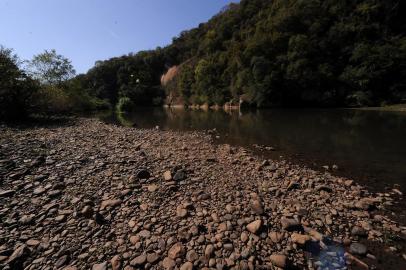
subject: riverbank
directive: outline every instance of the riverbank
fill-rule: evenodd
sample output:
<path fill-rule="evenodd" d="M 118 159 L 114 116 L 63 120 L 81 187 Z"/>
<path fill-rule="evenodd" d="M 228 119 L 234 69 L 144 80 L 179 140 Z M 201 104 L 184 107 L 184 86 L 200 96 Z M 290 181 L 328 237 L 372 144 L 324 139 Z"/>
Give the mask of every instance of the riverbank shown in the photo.
<path fill-rule="evenodd" d="M 399 112 L 406 112 L 406 104 L 395 104 L 393 105 L 384 106 L 376 107 L 369 107 L 353 108 L 351 109 L 360 110 L 365 110 L 378 111 L 382 111 Z"/>
<path fill-rule="evenodd" d="M 137 129 L 108 125 L 92 119 L 65 121 L 58 126 L 33 128 L 12 128 L 4 126 L 0 127 L 0 175 L 2 180 L 0 184 L 0 266 L 5 269 L 40 269 L 46 266 L 58 269 L 106 269 L 107 265 L 115 269 L 175 269 L 200 269 L 207 267 L 222 269 L 270 269 L 275 265 L 283 268 L 316 269 L 320 266 L 339 269 L 375 267 L 379 269 L 403 269 L 406 265 L 406 252 L 400 243 L 406 234 L 406 227 L 390 219 L 386 209 L 394 205 L 399 194 L 396 189 L 380 193 L 372 193 L 351 180 L 279 161 L 263 160 L 243 148 L 214 144 L 210 135 L 200 132 L 178 132 L 153 129 Z"/>

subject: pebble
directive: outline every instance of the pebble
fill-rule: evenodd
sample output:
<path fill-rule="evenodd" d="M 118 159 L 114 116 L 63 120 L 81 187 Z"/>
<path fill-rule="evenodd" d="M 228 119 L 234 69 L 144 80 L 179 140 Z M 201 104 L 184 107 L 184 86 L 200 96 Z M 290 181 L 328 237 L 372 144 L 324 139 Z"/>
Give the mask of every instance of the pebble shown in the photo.
<path fill-rule="evenodd" d="M 284 269 L 286 267 L 286 263 L 287 259 L 285 255 L 279 254 L 273 254 L 270 256 L 270 260 L 274 266 Z"/>
<path fill-rule="evenodd" d="M 256 234 L 260 228 L 262 224 L 262 220 L 257 220 L 252 222 L 247 225 L 247 230 L 254 234 Z"/>
<path fill-rule="evenodd" d="M 364 245 L 360 243 L 352 243 L 350 246 L 350 251 L 352 254 L 359 255 L 365 255 L 367 252 L 367 247 Z"/>

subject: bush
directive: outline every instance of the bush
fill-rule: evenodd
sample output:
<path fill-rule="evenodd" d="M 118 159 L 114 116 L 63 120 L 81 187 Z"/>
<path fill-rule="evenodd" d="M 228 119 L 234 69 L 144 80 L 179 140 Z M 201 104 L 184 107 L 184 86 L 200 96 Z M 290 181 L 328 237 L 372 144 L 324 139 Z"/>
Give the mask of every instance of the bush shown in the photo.
<path fill-rule="evenodd" d="M 121 97 L 123 98 L 120 98 L 117 104 L 116 108 L 118 112 L 130 112 L 134 110 L 135 106 L 135 105 L 130 98 L 126 97 Z"/>
<path fill-rule="evenodd" d="M 67 113 L 71 111 L 74 105 L 72 100 L 63 89 L 55 86 L 49 86 L 45 87 L 42 87 L 36 94 L 33 99 L 34 106 L 37 113 L 52 114 L 58 114 Z"/>

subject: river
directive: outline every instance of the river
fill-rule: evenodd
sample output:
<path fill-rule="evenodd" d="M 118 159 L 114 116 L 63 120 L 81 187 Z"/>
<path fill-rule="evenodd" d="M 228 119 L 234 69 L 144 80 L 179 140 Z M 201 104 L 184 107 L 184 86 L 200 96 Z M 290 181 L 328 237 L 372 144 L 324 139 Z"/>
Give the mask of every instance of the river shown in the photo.
<path fill-rule="evenodd" d="M 284 159 L 320 170 L 325 170 L 324 166 L 328 166 L 333 173 L 353 178 L 374 190 L 397 187 L 405 193 L 406 189 L 406 112 L 371 111 L 343 109 L 271 109 L 242 112 L 211 111 L 159 108 L 144 108 L 130 114 L 117 116 L 107 115 L 102 116 L 104 121 L 143 128 L 150 128 L 158 126 L 162 129 L 185 131 L 196 130 L 216 130 L 217 139 L 218 143 L 225 143 L 247 147 L 266 157 L 274 159 Z M 273 151 L 259 151 L 257 145 L 272 147 Z M 331 169 L 334 165 L 338 166 L 337 170 Z"/>

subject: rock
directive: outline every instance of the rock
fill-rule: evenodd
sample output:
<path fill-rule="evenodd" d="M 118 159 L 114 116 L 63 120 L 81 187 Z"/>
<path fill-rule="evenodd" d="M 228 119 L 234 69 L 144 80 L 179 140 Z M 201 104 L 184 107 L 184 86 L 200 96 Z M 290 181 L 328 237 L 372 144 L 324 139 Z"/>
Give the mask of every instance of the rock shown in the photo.
<path fill-rule="evenodd" d="M 140 240 L 140 236 L 136 235 L 138 236 L 131 236 L 130 239 L 130 243 L 134 245 L 136 245 Z"/>
<path fill-rule="evenodd" d="M 172 259 L 174 259 L 182 257 L 185 253 L 185 249 L 182 243 L 178 242 L 171 247 L 168 252 L 168 257 Z"/>
<path fill-rule="evenodd" d="M 181 181 L 186 179 L 186 174 L 184 170 L 180 170 L 178 171 L 177 171 L 173 177 L 173 180 L 177 181 Z"/>
<path fill-rule="evenodd" d="M 147 230 L 143 230 L 139 232 L 138 235 L 138 236 L 143 238 L 146 239 L 150 238 L 151 232 Z"/>
<path fill-rule="evenodd" d="M 259 215 L 262 215 L 264 212 L 263 206 L 260 200 L 259 199 L 255 199 L 251 201 L 251 208 L 253 212 Z"/>
<path fill-rule="evenodd" d="M 354 181 L 352 180 L 346 180 L 344 183 L 346 187 L 349 187 L 353 185 L 354 183 Z"/>
<path fill-rule="evenodd" d="M 374 205 L 372 200 L 368 198 L 363 198 L 356 202 L 355 201 L 354 207 L 358 209 L 365 210 L 372 210 L 374 207 Z"/>
<path fill-rule="evenodd" d="M 193 263 L 189 262 L 187 262 L 183 264 L 180 268 L 180 270 L 193 270 Z"/>
<path fill-rule="evenodd" d="M 40 195 L 46 192 L 46 189 L 42 187 L 37 187 L 39 188 L 34 189 L 33 194 L 36 195 Z"/>
<path fill-rule="evenodd" d="M 182 217 L 182 218 L 187 216 L 188 214 L 187 210 L 184 208 L 183 207 L 181 204 L 180 206 L 178 206 L 176 210 L 176 214 L 178 217 Z"/>
<path fill-rule="evenodd" d="M 351 235 L 355 236 L 359 236 L 364 237 L 368 236 L 368 233 L 362 228 L 358 226 L 354 226 L 351 231 Z"/>
<path fill-rule="evenodd" d="M 94 264 L 92 268 L 92 270 L 107 270 L 107 262 L 105 262 L 98 264 Z"/>
<path fill-rule="evenodd" d="M 55 221 L 58 222 L 62 222 L 66 220 L 66 216 L 64 215 L 57 215 L 59 216 L 55 217 Z"/>
<path fill-rule="evenodd" d="M 279 254 L 273 254 L 270 256 L 270 260 L 273 265 L 280 268 L 284 269 L 286 267 L 287 257 L 285 255 Z"/>
<path fill-rule="evenodd" d="M 29 254 L 30 250 L 28 249 L 26 245 L 21 245 L 17 248 L 16 248 L 6 262 L 7 263 L 11 265 L 13 265 L 23 262 Z"/>
<path fill-rule="evenodd" d="M 140 179 L 147 179 L 151 177 L 151 175 L 149 171 L 145 169 L 142 169 L 138 171 L 137 174 L 137 178 Z"/>
<path fill-rule="evenodd" d="M 93 214 L 93 210 L 91 206 L 87 205 L 81 210 L 81 215 L 83 215 L 85 217 L 90 218 Z"/>
<path fill-rule="evenodd" d="M 403 194 L 399 189 L 392 189 L 393 192 L 400 196 L 404 195 Z"/>
<path fill-rule="evenodd" d="M 154 191 L 158 190 L 158 186 L 155 184 L 150 185 L 148 187 L 148 191 L 151 192 L 156 192 Z"/>
<path fill-rule="evenodd" d="M 118 199 L 108 199 L 110 200 L 106 200 L 101 203 L 100 210 L 103 210 L 108 207 L 114 207 L 120 205 L 122 202 L 122 200 Z"/>
<path fill-rule="evenodd" d="M 147 255 L 145 254 L 141 254 L 143 255 L 140 255 L 133 259 L 130 263 L 131 266 L 140 266 L 145 264 L 147 260 Z"/>
<path fill-rule="evenodd" d="M 174 260 L 168 257 L 167 257 L 162 261 L 162 265 L 164 269 L 171 270 L 175 268 L 176 264 Z"/>
<path fill-rule="evenodd" d="M 111 260 L 112 270 L 120 270 L 121 268 L 121 256 L 119 255 L 114 256 Z"/>
<path fill-rule="evenodd" d="M 250 223 L 246 226 L 247 230 L 254 234 L 256 234 L 258 230 L 259 230 L 262 225 L 262 220 L 257 220 L 255 221 L 254 221 Z"/>
<path fill-rule="evenodd" d="M 14 190 L 0 190 L 0 198 L 7 197 L 8 197 L 12 196 L 15 192 Z"/>
<path fill-rule="evenodd" d="M 22 216 L 19 220 L 19 223 L 23 225 L 28 225 L 33 223 L 33 221 L 34 215 L 26 215 Z"/>
<path fill-rule="evenodd" d="M 193 250 L 189 250 L 191 251 L 188 251 L 186 255 L 186 259 L 191 262 L 192 262 L 196 261 L 199 257 L 197 253 Z"/>
<path fill-rule="evenodd" d="M 240 238 L 242 242 L 246 243 L 248 241 L 249 237 L 247 232 L 243 231 L 241 234 Z"/>
<path fill-rule="evenodd" d="M 231 251 L 235 250 L 234 249 L 234 247 L 232 243 L 225 243 L 223 246 L 224 250 Z"/>
<path fill-rule="evenodd" d="M 270 232 L 269 235 L 270 238 L 273 243 L 278 243 L 282 240 L 283 234 L 278 232 Z"/>
<path fill-rule="evenodd" d="M 154 252 L 155 253 L 149 253 L 147 256 L 147 262 L 153 264 L 159 260 L 159 254 L 158 254 Z"/>
<path fill-rule="evenodd" d="M 171 181 L 172 179 L 172 175 L 171 171 L 165 171 L 163 175 L 165 181 Z"/>
<path fill-rule="evenodd" d="M 71 258 L 67 255 L 63 255 L 61 256 L 56 260 L 55 265 L 56 268 L 59 268 L 64 265 L 68 263 L 70 259 Z"/>
<path fill-rule="evenodd" d="M 29 239 L 26 243 L 27 246 L 34 246 L 34 247 L 39 245 L 40 243 L 40 241 L 33 239 Z"/>
<path fill-rule="evenodd" d="M 297 234 L 299 233 L 294 233 L 291 235 L 291 239 L 293 243 L 298 243 L 296 244 L 304 245 L 309 241 L 311 240 L 311 237 L 307 235 Z"/>
<path fill-rule="evenodd" d="M 296 219 L 292 219 L 283 217 L 282 216 L 281 221 L 282 228 L 288 231 L 292 231 L 301 230 L 301 225 Z"/>
<path fill-rule="evenodd" d="M 205 249 L 205 250 L 204 254 L 206 258 L 210 258 L 213 253 L 214 253 L 214 246 L 212 245 L 207 245 Z"/>
<path fill-rule="evenodd" d="M 367 251 L 367 247 L 364 245 L 360 243 L 352 243 L 350 246 L 350 251 L 352 254 L 359 255 L 365 255 Z"/>
<path fill-rule="evenodd" d="M 311 229 L 312 230 L 308 231 L 308 234 L 312 237 L 318 241 L 322 241 L 324 236 L 322 236 L 324 235 L 315 230 Z"/>

